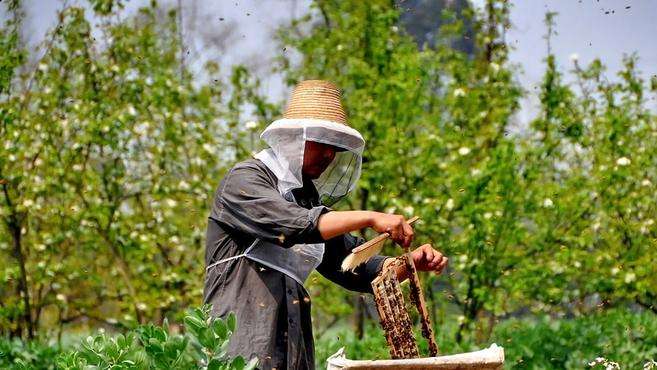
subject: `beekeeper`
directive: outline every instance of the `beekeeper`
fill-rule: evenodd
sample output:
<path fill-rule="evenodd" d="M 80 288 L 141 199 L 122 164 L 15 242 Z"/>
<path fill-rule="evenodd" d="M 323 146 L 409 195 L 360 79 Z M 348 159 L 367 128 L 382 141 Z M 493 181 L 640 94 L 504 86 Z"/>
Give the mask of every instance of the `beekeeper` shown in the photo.
<path fill-rule="evenodd" d="M 348 233 L 368 227 L 378 232 L 389 232 L 396 243 L 408 246 L 413 238 L 413 231 L 403 216 L 369 211 L 335 211 L 328 207 L 352 191 L 360 175 L 364 141 L 360 133 L 348 125 L 336 86 L 327 81 L 306 80 L 296 86 L 282 119 L 272 122 L 261 135 L 268 148 L 256 154 L 254 158 L 238 163 L 225 175 L 216 192 L 209 217 L 206 246 L 206 269 L 204 302 L 213 304 L 212 315 L 221 317 L 232 311 L 236 314 L 237 328 L 229 343 L 228 355 L 241 355 L 247 360 L 257 356 L 260 369 L 314 369 L 314 352 L 309 295 L 302 284 L 314 268 L 328 279 L 350 290 L 371 293 L 371 282 L 389 257 L 375 256 L 352 272 L 341 272 L 340 263 L 362 240 Z M 441 272 L 448 261 L 442 254 L 426 243 L 412 252 L 418 270 Z M 400 278 L 404 278 L 405 271 L 397 271 Z"/>

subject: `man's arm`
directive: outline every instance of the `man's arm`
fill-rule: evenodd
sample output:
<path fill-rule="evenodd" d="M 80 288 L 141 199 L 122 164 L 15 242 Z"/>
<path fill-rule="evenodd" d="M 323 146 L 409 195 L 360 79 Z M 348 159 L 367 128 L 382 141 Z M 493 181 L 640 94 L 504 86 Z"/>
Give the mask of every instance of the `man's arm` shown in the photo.
<path fill-rule="evenodd" d="M 409 246 L 413 238 L 413 231 L 411 227 L 405 220 L 403 216 L 391 214 L 369 211 L 331 211 L 320 216 L 318 222 L 318 230 L 324 240 L 328 240 L 343 234 L 369 227 L 380 233 L 386 232 L 390 233 L 392 240 L 397 243 L 405 247 Z"/>

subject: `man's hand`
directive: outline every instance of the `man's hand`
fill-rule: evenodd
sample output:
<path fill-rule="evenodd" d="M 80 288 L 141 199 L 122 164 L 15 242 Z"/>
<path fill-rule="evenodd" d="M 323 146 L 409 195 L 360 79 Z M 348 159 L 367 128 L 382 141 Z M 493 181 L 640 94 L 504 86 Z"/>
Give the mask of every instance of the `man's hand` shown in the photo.
<path fill-rule="evenodd" d="M 446 257 L 440 252 L 436 250 L 429 244 L 425 244 L 412 251 L 411 253 L 415 266 L 418 271 L 433 271 L 437 274 L 441 273 L 448 263 L 448 258 Z"/>
<path fill-rule="evenodd" d="M 406 248 L 408 247 L 413 239 L 414 235 L 412 227 L 407 223 L 403 216 L 399 215 L 375 212 L 372 212 L 372 218 L 371 227 L 376 231 L 380 233 L 386 232 L 390 234 L 391 239 L 396 243 Z"/>

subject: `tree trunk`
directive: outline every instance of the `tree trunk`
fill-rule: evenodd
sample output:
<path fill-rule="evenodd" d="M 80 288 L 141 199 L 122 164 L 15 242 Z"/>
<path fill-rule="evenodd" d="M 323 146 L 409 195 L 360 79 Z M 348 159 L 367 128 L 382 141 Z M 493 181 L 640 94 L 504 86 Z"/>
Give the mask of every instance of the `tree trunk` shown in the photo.
<path fill-rule="evenodd" d="M 22 314 L 23 318 L 22 319 L 26 327 L 28 338 L 33 340 L 34 336 L 34 327 L 32 319 L 30 300 L 29 291 L 27 281 L 27 275 L 25 265 L 25 255 L 23 254 L 21 242 L 21 227 L 15 217 L 12 216 L 13 220 L 10 226 L 11 232 L 13 239 L 13 253 L 19 265 L 20 272 L 18 289 L 18 293 L 22 298 L 24 306 Z"/>
<path fill-rule="evenodd" d="M 364 299 L 361 295 L 357 295 L 356 300 L 357 300 L 356 311 L 356 338 L 359 340 L 363 339 L 364 336 L 365 312 L 367 308 L 365 305 Z"/>
<path fill-rule="evenodd" d="M 13 242 L 13 255 L 19 264 L 20 274 L 18 282 L 18 290 L 17 294 L 22 298 L 24 305 L 22 315 L 22 322 L 19 321 L 18 326 L 16 331 L 12 333 L 12 336 L 22 336 L 23 332 L 22 323 L 24 324 L 27 330 L 27 335 L 30 340 L 34 337 L 34 324 L 32 318 L 29 291 L 27 281 L 27 276 L 25 264 L 25 256 L 22 251 L 21 218 L 14 207 L 10 198 L 6 181 L 2 185 L 6 203 L 11 212 L 6 223 L 9 230 L 12 236 Z"/>

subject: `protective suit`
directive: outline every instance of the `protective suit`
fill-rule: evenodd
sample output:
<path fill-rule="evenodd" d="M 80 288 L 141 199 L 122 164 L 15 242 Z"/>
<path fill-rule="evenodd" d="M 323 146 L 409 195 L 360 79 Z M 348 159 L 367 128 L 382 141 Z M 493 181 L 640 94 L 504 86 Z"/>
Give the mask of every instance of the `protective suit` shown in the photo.
<path fill-rule="evenodd" d="M 223 317 L 232 310 L 237 316 L 237 328 L 229 344 L 228 355 L 240 355 L 248 359 L 258 356 L 260 369 L 314 369 L 314 351 L 310 310 L 310 297 L 302 284 L 314 268 L 328 279 L 350 290 L 371 293 L 371 281 L 379 271 L 385 256 L 376 256 L 352 272 L 342 272 L 339 267 L 343 259 L 363 240 L 348 234 L 324 241 L 317 230 L 319 216 L 331 210 L 327 207 L 350 192 L 359 178 L 364 140 L 357 131 L 343 124 L 328 120 L 312 118 L 283 118 L 270 124 L 260 136 L 270 146 L 247 161 L 236 164 L 222 180 L 215 194 L 208 222 L 206 245 L 206 269 L 204 302 L 213 304 L 212 314 Z M 310 180 L 301 175 L 306 140 L 333 145 L 340 150 L 318 179 Z"/>

